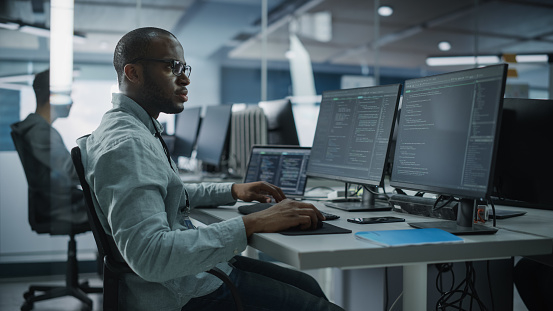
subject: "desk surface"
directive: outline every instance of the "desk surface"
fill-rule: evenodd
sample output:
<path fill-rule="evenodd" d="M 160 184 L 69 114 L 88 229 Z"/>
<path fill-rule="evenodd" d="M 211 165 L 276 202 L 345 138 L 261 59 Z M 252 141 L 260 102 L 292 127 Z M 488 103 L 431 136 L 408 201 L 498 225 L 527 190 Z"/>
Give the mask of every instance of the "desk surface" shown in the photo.
<path fill-rule="evenodd" d="M 459 244 L 445 244 L 393 247 L 385 247 L 356 239 L 353 234 L 359 231 L 413 229 L 406 223 L 420 221 L 435 221 L 435 219 L 405 214 L 399 215 L 407 221 L 403 223 L 369 224 L 362 225 L 346 222 L 347 217 L 398 216 L 396 212 L 348 212 L 326 207 L 321 202 L 314 202 L 315 206 L 321 210 L 341 216 L 339 220 L 327 221 L 338 226 L 351 229 L 354 233 L 348 234 L 316 235 L 306 236 L 286 236 L 276 233 L 267 233 L 255 234 L 251 237 L 249 245 L 283 262 L 300 269 L 310 269 L 330 267 L 353 268 L 407 265 L 425 263 L 453 262 L 507 258 L 514 256 L 523 256 L 551 254 L 553 247 L 552 211 L 529 210 L 527 215 L 510 219 L 498 220 L 496 225 L 501 229 L 494 235 L 462 236 L 466 243 Z M 192 217 L 206 224 L 218 222 L 239 216 L 237 206 L 208 209 L 193 209 Z M 511 207 L 500 207 L 507 209 Z"/>

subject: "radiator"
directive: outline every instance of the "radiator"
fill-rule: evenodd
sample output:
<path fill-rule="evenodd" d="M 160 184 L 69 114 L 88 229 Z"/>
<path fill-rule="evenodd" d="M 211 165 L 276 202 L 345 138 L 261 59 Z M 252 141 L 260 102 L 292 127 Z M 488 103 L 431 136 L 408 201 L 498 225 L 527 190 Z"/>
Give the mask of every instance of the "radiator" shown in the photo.
<path fill-rule="evenodd" d="M 251 148 L 254 145 L 267 145 L 267 120 L 265 115 L 263 109 L 257 106 L 252 106 L 243 110 L 237 111 L 232 113 L 231 124 L 231 130 L 229 154 L 229 169 L 234 175 L 244 176 L 249 159 Z"/>

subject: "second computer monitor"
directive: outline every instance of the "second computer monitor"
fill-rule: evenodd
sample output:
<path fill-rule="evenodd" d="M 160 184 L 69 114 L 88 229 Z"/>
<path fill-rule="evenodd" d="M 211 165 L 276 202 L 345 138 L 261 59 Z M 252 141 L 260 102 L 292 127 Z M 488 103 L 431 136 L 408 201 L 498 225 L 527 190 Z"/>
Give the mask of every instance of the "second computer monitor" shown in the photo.
<path fill-rule="evenodd" d="M 381 86 L 327 91 L 323 93 L 317 125 L 307 172 L 308 176 L 319 177 L 364 185 L 375 186 L 382 186 L 385 164 L 389 150 L 389 143 L 392 133 L 399 100 L 401 84 Z M 367 206 L 368 202 L 343 202 L 347 204 L 338 204 L 330 206 L 348 210 L 375 209 L 374 206 Z"/>
<path fill-rule="evenodd" d="M 225 150 L 228 146 L 228 138 L 232 109 L 232 105 L 221 105 L 217 106 L 208 106 L 199 131 L 197 142 L 197 151 L 196 158 L 207 164 L 220 168 L 222 158 Z"/>
<path fill-rule="evenodd" d="M 499 131 L 499 125 L 506 75 L 507 65 L 497 65 L 414 79 L 406 81 L 391 181 L 392 186 L 447 195 L 472 198 L 484 198 L 489 194 L 493 164 L 493 158 L 497 143 L 496 136 Z"/>
<path fill-rule="evenodd" d="M 299 141 L 296 127 L 291 102 L 287 99 L 280 99 L 282 100 L 265 101 L 259 102 L 259 106 L 263 109 L 267 119 L 267 130 L 268 128 L 267 139 L 268 143 L 272 145 L 299 145 Z"/>
<path fill-rule="evenodd" d="M 418 228 L 439 228 L 458 234 L 495 233 L 496 229 L 485 226 L 473 225 L 474 212 L 477 200 L 487 198 L 491 193 L 492 178 L 500 128 L 501 112 L 506 79 L 507 64 L 496 65 L 454 72 L 406 81 L 392 174 L 390 184 L 394 187 L 439 194 L 460 199 L 457 215 L 457 222 L 422 222 L 409 225 Z"/>
<path fill-rule="evenodd" d="M 176 116 L 176 120 L 175 131 L 172 155 L 176 157 L 181 156 L 186 157 L 190 157 L 195 146 L 201 119 L 201 107 L 194 108 L 185 109 L 185 110 Z"/>

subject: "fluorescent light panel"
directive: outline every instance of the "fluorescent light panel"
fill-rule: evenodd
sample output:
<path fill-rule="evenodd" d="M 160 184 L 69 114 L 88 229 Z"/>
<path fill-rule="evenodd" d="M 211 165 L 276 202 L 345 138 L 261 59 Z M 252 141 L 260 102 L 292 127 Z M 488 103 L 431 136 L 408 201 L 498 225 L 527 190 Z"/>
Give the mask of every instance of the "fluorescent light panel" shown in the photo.
<path fill-rule="evenodd" d="M 50 37 L 50 30 L 45 28 L 42 28 L 28 25 L 24 25 L 19 28 L 19 31 L 30 34 L 42 37 Z"/>
<path fill-rule="evenodd" d="M 20 26 L 19 25 L 19 24 L 11 22 L 0 22 L 0 28 L 11 30 L 18 30 Z"/>
<path fill-rule="evenodd" d="M 486 56 L 476 56 L 478 57 L 470 56 L 463 56 L 441 57 L 429 57 L 425 60 L 428 66 L 440 66 L 463 65 L 489 64 L 500 63 L 500 57 L 493 55 L 488 55 Z"/>
<path fill-rule="evenodd" d="M 516 55 L 516 59 L 517 63 L 546 63 L 550 60 L 547 54 L 536 54 L 534 55 Z"/>
<path fill-rule="evenodd" d="M 50 49 L 50 89 L 52 94 L 51 99 L 51 104 L 55 105 L 57 104 L 62 105 L 70 103 L 69 93 L 71 93 L 73 77 L 73 38 L 74 4 L 73 0 L 51 0 L 51 26 Z"/>
<path fill-rule="evenodd" d="M 476 57 L 472 56 L 455 56 L 433 57 L 428 57 L 426 60 L 426 64 L 429 66 L 444 66 L 465 65 L 488 64 L 493 64 L 500 63 L 501 61 L 500 57 L 495 55 L 485 55 Z M 533 54 L 529 55 L 516 55 L 516 63 L 545 63 L 549 62 L 549 56 L 546 54 Z"/>

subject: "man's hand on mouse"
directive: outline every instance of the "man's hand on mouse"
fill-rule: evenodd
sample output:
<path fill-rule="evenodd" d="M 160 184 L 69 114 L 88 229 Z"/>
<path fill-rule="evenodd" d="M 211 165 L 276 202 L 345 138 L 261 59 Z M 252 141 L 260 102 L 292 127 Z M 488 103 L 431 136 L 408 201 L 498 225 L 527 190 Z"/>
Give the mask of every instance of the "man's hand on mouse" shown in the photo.
<path fill-rule="evenodd" d="M 265 233 L 282 231 L 292 227 L 298 227 L 303 230 L 312 229 L 317 229 L 319 220 L 325 220 L 325 218 L 313 204 L 287 199 L 269 208 L 262 211 L 243 216 L 243 220 L 246 228 L 246 233 L 249 238 L 254 233 Z"/>

